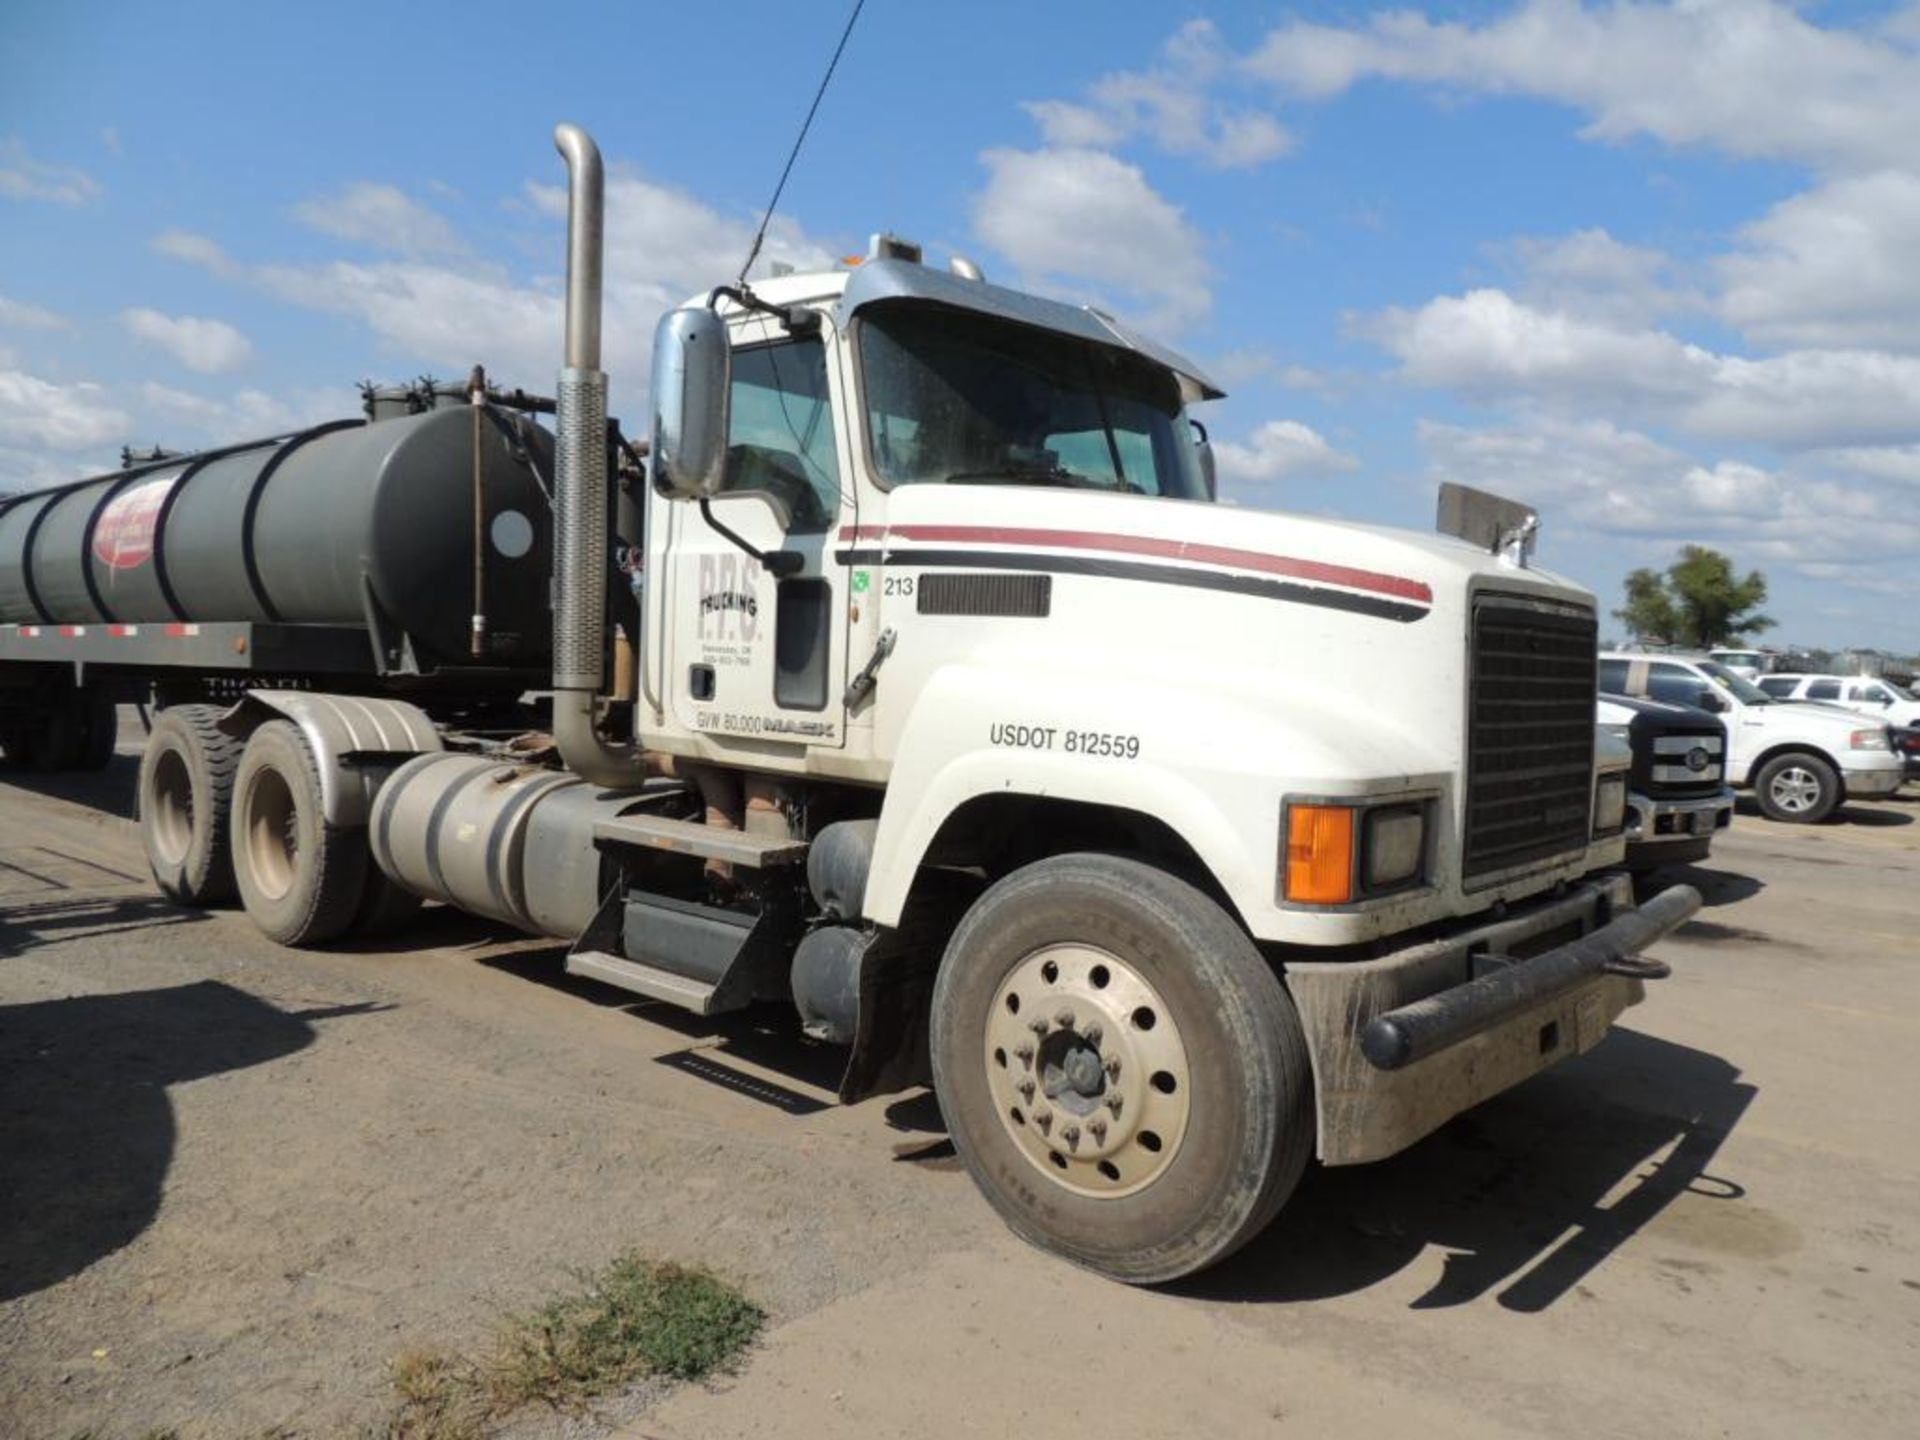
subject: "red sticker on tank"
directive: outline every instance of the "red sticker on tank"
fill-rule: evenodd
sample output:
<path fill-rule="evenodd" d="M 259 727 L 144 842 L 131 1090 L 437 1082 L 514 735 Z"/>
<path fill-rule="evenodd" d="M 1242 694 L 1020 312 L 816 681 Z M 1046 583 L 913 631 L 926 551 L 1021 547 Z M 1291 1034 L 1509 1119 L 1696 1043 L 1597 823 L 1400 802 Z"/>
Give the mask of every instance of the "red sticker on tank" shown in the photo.
<path fill-rule="evenodd" d="M 163 476 L 137 484 L 114 498 L 100 514 L 94 529 L 93 554 L 99 562 L 113 569 L 135 568 L 150 559 L 159 516 L 169 493 L 178 476 Z"/>

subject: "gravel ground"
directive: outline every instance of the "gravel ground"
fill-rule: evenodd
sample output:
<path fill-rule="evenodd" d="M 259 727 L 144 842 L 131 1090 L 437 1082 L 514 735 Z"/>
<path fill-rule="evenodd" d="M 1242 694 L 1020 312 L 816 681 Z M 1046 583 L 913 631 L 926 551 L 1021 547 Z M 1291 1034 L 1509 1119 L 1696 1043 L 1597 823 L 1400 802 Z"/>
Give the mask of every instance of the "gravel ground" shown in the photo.
<path fill-rule="evenodd" d="M 524 1434 L 998 1434 L 1047 1422 L 1055 1434 L 1327 1433 L 1361 1418 L 1383 1433 L 1911 1435 L 1920 1333 L 1920 1132 L 1910 1112 L 1919 1072 L 1920 802 L 1855 805 L 1843 823 L 1805 831 L 1744 816 L 1694 879 L 1712 907 L 1659 951 L 1677 970 L 1608 1042 L 1377 1167 L 1313 1174 L 1276 1229 L 1238 1260 L 1176 1294 L 1131 1293 L 1040 1258 L 1003 1234 L 946 1149 L 927 1096 L 830 1106 L 838 1056 L 795 1039 L 777 1013 L 702 1021 L 559 975 L 558 952 L 440 912 L 382 951 L 294 953 L 266 944 L 238 914 L 180 915 L 155 901 L 125 809 L 132 758 L 97 778 L 0 776 L 0 1436 L 113 1439 L 176 1426 L 181 1438 L 362 1435 L 387 1413 L 386 1362 L 408 1346 L 477 1344 L 496 1322 L 627 1248 L 720 1271 L 770 1310 L 771 1335 L 738 1379 L 710 1388 L 639 1391 L 584 1421 L 534 1417 Z"/>

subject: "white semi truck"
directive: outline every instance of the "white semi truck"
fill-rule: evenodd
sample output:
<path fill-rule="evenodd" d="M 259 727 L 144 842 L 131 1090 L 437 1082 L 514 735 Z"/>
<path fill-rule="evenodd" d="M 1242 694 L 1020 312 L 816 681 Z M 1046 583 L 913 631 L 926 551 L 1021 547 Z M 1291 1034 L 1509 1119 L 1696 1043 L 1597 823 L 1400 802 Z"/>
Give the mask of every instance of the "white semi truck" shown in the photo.
<path fill-rule="evenodd" d="M 230 872 L 248 912 L 271 936 L 299 945 L 382 924 L 425 896 L 572 942 L 566 969 L 699 1014 L 788 1000 L 811 1036 L 848 1046 L 847 1100 L 931 1079 L 958 1151 L 989 1201 L 1029 1241 L 1125 1282 L 1161 1282 L 1218 1262 L 1278 1213 L 1310 1159 L 1345 1165 L 1390 1156 L 1469 1107 L 1596 1043 L 1664 966 L 1637 956 L 1700 903 L 1679 886 L 1635 909 L 1622 860 L 1628 753 L 1595 733 L 1596 627 L 1593 596 L 1530 565 L 1531 514 L 1472 492 L 1450 491 L 1435 536 L 1215 505 L 1209 453 L 1187 409 L 1220 393 L 1195 367 L 1096 311 L 1003 288 L 883 237 L 862 265 L 720 288 L 665 316 L 658 328 L 645 482 L 614 475 L 600 356 L 601 158 L 583 131 L 559 128 L 571 181 L 566 347 L 552 470 L 552 737 L 502 746 L 387 695 L 256 689 L 235 708 L 163 710 L 142 765 L 141 822 L 162 888 L 188 902 L 213 897 Z"/>

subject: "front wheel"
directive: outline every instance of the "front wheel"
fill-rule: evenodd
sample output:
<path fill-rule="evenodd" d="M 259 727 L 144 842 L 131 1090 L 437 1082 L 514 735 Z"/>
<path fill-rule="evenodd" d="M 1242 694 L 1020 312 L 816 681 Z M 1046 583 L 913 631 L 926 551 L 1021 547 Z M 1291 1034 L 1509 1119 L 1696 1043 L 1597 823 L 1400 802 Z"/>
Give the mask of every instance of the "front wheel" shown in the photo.
<path fill-rule="evenodd" d="M 935 1084 L 956 1148 L 990 1203 L 1022 1238 L 1114 1279 L 1143 1284 L 1171 1281 L 1222 1260 L 1261 1231 L 1295 1187 L 1314 1146 L 1314 1114 L 1305 1039 L 1289 996 L 1252 943 L 1217 903 L 1181 880 L 1134 860 L 1082 853 L 1043 860 L 998 881 L 967 913 L 946 948 L 933 1001 L 932 1054 Z"/>
<path fill-rule="evenodd" d="M 1833 767 L 1820 756 L 1802 752 L 1776 756 L 1761 767 L 1754 781 L 1756 801 L 1765 817 L 1781 822 L 1811 824 L 1826 820 L 1845 798 L 1842 782 Z"/>

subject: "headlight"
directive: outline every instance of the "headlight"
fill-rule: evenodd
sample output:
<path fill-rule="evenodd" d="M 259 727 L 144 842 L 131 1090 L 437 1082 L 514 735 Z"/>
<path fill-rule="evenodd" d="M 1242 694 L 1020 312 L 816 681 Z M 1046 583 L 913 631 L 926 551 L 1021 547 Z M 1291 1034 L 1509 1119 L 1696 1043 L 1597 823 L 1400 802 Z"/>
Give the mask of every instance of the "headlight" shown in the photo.
<path fill-rule="evenodd" d="M 1609 835 L 1622 829 L 1625 823 L 1627 780 L 1625 774 L 1611 774 L 1601 778 L 1596 785 L 1593 828 L 1596 835 Z"/>
<path fill-rule="evenodd" d="M 1291 801 L 1286 807 L 1284 899 L 1295 904 L 1342 905 L 1405 888 L 1424 877 L 1428 803 L 1400 801 L 1371 806 Z"/>
<path fill-rule="evenodd" d="M 1420 875 L 1424 856 L 1425 826 L 1424 808 L 1418 805 L 1381 806 L 1366 813 L 1363 856 L 1365 886 L 1369 892 L 1385 891 L 1410 882 Z"/>
<path fill-rule="evenodd" d="M 1882 729 L 1863 729 L 1851 733 L 1850 744 L 1852 749 L 1867 751 L 1885 751 L 1891 748 L 1886 731 Z"/>

